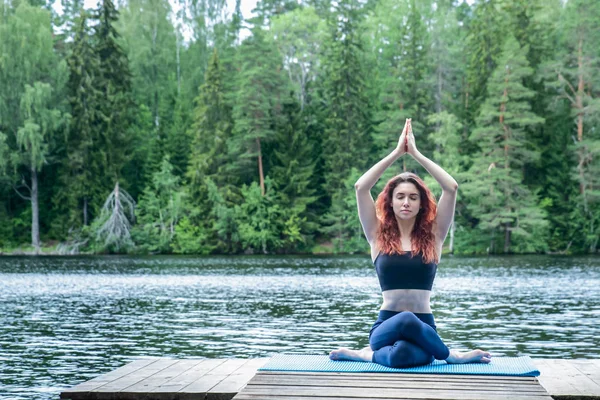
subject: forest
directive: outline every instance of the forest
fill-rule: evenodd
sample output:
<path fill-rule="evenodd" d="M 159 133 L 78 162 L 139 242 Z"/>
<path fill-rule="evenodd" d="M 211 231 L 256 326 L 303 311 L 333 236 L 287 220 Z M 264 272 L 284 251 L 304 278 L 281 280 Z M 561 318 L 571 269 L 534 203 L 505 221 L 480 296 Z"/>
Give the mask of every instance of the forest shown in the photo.
<path fill-rule="evenodd" d="M 2 0 L 0 8 L 0 254 L 341 254 L 366 253 L 369 248 L 358 219 L 354 184 L 363 173 L 395 148 L 406 118 L 411 118 L 418 150 L 446 170 L 459 184 L 455 218 L 443 250 L 456 254 L 597 254 L 600 224 L 600 2 L 596 0 L 336 0 L 259 0 L 250 18 L 243 15 L 240 0 L 230 12 L 226 0 L 102 0 L 90 8 L 81 0 Z M 408 155 L 390 167 L 371 192 L 375 199 L 387 180 L 403 171 L 412 171 L 423 177 L 438 199 L 442 188 Z"/>

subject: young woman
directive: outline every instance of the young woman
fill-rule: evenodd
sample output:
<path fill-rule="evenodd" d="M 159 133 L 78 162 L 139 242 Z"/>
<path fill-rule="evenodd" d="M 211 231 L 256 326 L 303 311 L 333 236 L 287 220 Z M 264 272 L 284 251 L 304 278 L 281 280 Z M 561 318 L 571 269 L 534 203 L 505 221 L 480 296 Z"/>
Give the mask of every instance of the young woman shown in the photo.
<path fill-rule="evenodd" d="M 449 363 L 490 362 L 491 354 L 478 349 L 463 353 L 448 348 L 438 335 L 430 305 L 431 290 L 442 251 L 443 244 L 453 219 L 458 184 L 449 174 L 417 150 L 410 119 L 407 119 L 396 149 L 365 173 L 355 184 L 359 216 L 365 234 L 371 248 L 371 257 L 375 266 L 382 291 L 383 301 L 378 318 L 371 329 L 369 337 L 370 346 L 361 350 L 339 349 L 329 353 L 332 360 L 370 361 L 387 366 L 400 368 L 428 364 L 435 359 L 444 360 Z M 389 180 L 375 203 L 370 191 L 387 168 L 406 152 L 416 160 L 437 180 L 443 190 L 437 206 L 431 191 L 416 174 L 405 172 Z"/>

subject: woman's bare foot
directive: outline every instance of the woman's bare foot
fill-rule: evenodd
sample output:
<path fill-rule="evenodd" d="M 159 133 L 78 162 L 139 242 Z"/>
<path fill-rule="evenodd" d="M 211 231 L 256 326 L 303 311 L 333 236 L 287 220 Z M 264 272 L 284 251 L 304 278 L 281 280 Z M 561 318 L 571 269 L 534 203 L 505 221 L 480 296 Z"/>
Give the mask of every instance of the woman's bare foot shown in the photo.
<path fill-rule="evenodd" d="M 342 360 L 359 361 L 372 362 L 373 351 L 368 346 L 360 350 L 353 350 L 345 348 L 341 348 L 330 352 L 329 357 L 332 360 Z"/>
<path fill-rule="evenodd" d="M 491 360 L 491 353 L 477 349 L 467 352 L 463 353 L 456 350 L 451 350 L 450 355 L 445 361 L 449 363 L 455 364 L 472 363 L 489 363 Z"/>

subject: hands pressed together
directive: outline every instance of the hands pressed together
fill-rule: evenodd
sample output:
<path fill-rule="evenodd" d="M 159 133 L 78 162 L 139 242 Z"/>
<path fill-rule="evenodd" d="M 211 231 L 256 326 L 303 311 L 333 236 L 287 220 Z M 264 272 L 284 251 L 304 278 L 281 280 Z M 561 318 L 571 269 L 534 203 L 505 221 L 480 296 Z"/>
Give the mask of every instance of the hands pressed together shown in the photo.
<path fill-rule="evenodd" d="M 396 151 L 400 156 L 404 155 L 406 153 L 410 154 L 414 157 L 418 152 L 416 146 L 415 139 L 412 131 L 411 120 L 409 117 L 405 122 L 405 126 L 404 127 L 397 146 Z"/>

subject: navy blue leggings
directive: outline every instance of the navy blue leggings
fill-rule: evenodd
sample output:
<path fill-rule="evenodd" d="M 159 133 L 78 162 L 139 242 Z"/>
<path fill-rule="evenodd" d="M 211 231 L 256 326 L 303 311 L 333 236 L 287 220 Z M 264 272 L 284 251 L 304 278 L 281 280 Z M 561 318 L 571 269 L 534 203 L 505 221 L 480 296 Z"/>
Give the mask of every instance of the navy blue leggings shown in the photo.
<path fill-rule="evenodd" d="M 449 350 L 437 333 L 434 321 L 433 314 L 421 313 L 414 313 L 406 311 L 400 312 L 380 310 L 378 319 L 371 329 L 369 337 L 370 346 L 374 352 L 372 361 L 385 366 L 397 368 L 403 368 L 431 363 L 434 359 L 445 360 L 450 355 Z"/>

